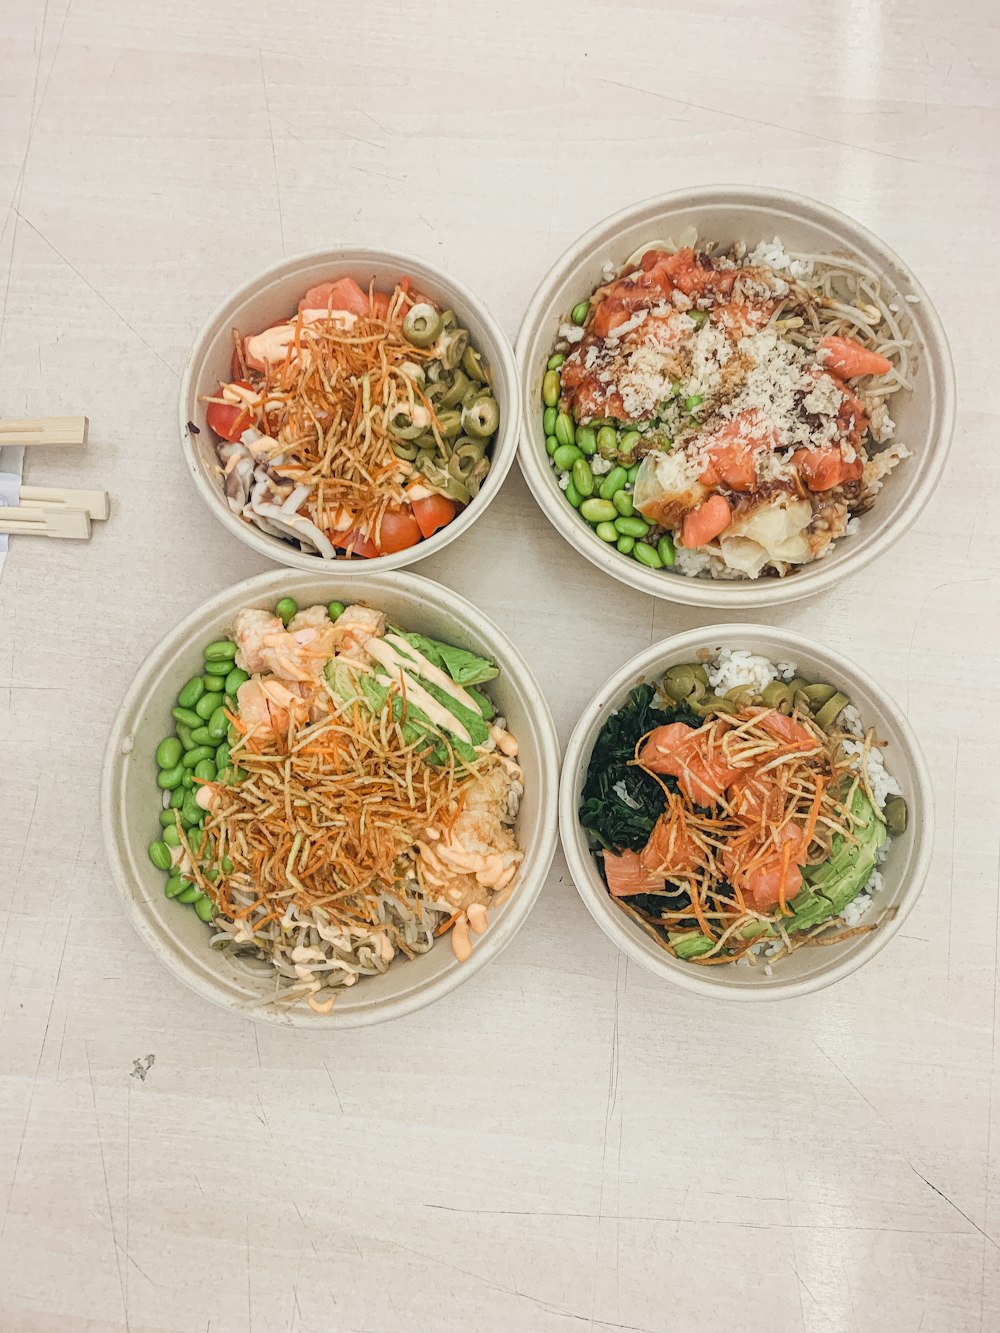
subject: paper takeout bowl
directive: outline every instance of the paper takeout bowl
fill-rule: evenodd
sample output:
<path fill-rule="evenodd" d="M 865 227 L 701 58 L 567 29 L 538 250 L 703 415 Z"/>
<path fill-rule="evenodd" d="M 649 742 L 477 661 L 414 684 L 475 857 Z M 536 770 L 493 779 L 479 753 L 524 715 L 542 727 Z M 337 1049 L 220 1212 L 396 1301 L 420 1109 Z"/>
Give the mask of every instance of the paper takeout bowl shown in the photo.
<path fill-rule="evenodd" d="M 727 624 L 689 631 L 654 645 L 629 661 L 602 686 L 581 716 L 565 751 L 559 801 L 560 836 L 570 871 L 583 902 L 602 930 L 624 953 L 652 973 L 696 994 L 745 1002 L 802 996 L 846 977 L 876 956 L 890 941 L 916 903 L 928 871 L 933 845 L 933 807 L 930 777 L 918 742 L 903 712 L 868 675 L 842 654 L 792 631 L 747 624 Z M 703 966 L 674 958 L 612 901 L 590 852 L 577 813 L 594 742 L 607 717 L 624 703 L 630 690 L 640 682 L 658 683 L 667 667 L 697 659 L 702 651 L 723 649 L 746 649 L 775 661 L 793 663 L 805 677 L 837 685 L 858 709 L 865 728 L 872 727 L 888 744 L 884 752 L 886 765 L 901 787 L 910 812 L 906 831 L 894 840 L 881 870 L 883 885 L 864 921 L 882 920 L 877 930 L 837 944 L 799 949 L 775 962 L 768 976 L 762 958 L 753 967 L 743 961 L 727 965 Z"/>
<path fill-rule="evenodd" d="M 125 911 L 141 938 L 176 977 L 202 997 L 251 1019 L 315 1030 L 365 1025 L 404 1015 L 448 994 L 500 953 L 524 923 L 545 880 L 555 849 L 559 751 L 550 711 L 530 671 L 512 642 L 470 602 L 438 584 L 407 572 L 345 580 L 333 569 L 312 575 L 280 570 L 247 580 L 215 596 L 168 633 L 140 667 L 112 727 L 105 754 L 101 788 L 102 821 L 107 854 Z M 210 931 L 188 907 L 164 897 L 165 874 L 150 863 L 146 848 L 156 833 L 160 805 L 154 751 L 161 738 L 172 733 L 171 707 L 182 684 L 201 669 L 203 646 L 228 632 L 237 611 L 244 607 L 271 607 L 283 596 L 293 597 L 301 607 L 338 600 L 369 602 L 409 629 L 451 642 L 493 659 L 501 671 L 489 690 L 518 742 L 526 781 L 515 833 L 525 855 L 515 892 L 495 913 L 468 961 L 459 964 L 447 938 L 416 959 L 397 958 L 382 976 L 364 978 L 340 992 L 331 1013 L 320 1016 L 305 1006 L 258 1005 L 266 983 L 252 978 L 209 945 Z"/>
<path fill-rule="evenodd" d="M 828 590 L 884 553 L 913 523 L 937 487 L 946 462 L 954 426 L 955 388 L 951 356 L 942 324 L 917 278 L 900 258 L 861 224 L 817 201 L 773 189 L 737 186 L 694 188 L 651 199 L 622 210 L 589 230 L 556 261 L 537 289 L 525 313 L 515 349 L 524 393 L 519 465 L 539 505 L 558 532 L 592 564 L 629 586 L 678 603 L 721 608 L 736 616 L 748 609 L 788 602 Z M 677 238 L 691 226 L 703 241 L 726 243 L 742 240 L 750 247 L 778 236 L 788 250 L 858 257 L 880 276 L 889 300 L 897 299 L 910 324 L 917 360 L 913 391 L 895 394 L 890 401 L 897 439 L 913 452 L 887 479 L 873 509 L 861 518 L 860 531 L 837 542 L 829 554 L 783 578 L 725 581 L 688 577 L 671 570 L 650 570 L 605 543 L 565 500 L 547 454 L 542 423 L 541 385 L 554 340 L 573 306 L 603 282 L 602 269 L 609 260 L 618 266 L 643 244 Z"/>
<path fill-rule="evenodd" d="M 339 576 L 363 577 L 408 566 L 438 552 L 462 535 L 484 512 L 498 492 L 515 457 L 521 415 L 520 386 L 511 344 L 504 330 L 477 296 L 437 267 L 406 254 L 364 247 L 341 246 L 281 261 L 255 277 L 223 301 L 208 318 L 194 344 L 183 373 L 179 401 L 179 425 L 182 450 L 195 487 L 216 519 L 233 535 L 260 554 L 276 562 L 308 573 L 335 567 Z M 341 557 L 334 561 L 299 549 L 297 545 L 267 533 L 231 511 L 223 491 L 215 437 L 207 423 L 204 396 L 217 393 L 220 381 L 229 381 L 234 329 L 243 334 L 255 333 L 290 315 L 309 287 L 338 276 L 352 276 L 366 291 L 373 279 L 376 287 L 391 289 L 403 275 L 409 275 L 420 292 L 453 309 L 488 365 L 501 420 L 491 448 L 491 469 L 478 495 L 444 528 L 406 550 L 369 559 Z"/>

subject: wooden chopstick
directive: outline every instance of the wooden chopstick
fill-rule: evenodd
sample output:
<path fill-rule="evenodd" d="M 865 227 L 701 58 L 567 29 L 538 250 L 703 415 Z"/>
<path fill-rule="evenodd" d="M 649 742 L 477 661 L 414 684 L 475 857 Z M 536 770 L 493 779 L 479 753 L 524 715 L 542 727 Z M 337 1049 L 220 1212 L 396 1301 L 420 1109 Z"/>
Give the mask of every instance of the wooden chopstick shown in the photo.
<path fill-rule="evenodd" d="M 90 422 L 86 416 L 17 419 L 0 419 L 0 445 L 48 445 L 61 446 L 86 444 Z"/>
<path fill-rule="evenodd" d="M 85 510 L 93 521 L 103 521 L 109 517 L 109 500 L 107 491 L 21 485 L 20 490 L 20 499 L 22 507 L 40 507 L 52 509 L 64 508 Z"/>
<path fill-rule="evenodd" d="M 0 507 L 0 534 L 19 535 L 36 535 L 60 538 L 85 540 L 91 537 L 91 521 L 89 513 L 83 509 L 60 508 L 50 509 L 39 507 Z"/>

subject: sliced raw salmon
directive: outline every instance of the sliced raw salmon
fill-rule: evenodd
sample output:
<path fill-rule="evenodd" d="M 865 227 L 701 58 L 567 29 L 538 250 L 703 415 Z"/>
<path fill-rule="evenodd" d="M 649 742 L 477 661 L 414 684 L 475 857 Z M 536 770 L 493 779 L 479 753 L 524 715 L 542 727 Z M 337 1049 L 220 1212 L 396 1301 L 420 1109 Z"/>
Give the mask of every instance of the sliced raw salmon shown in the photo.
<path fill-rule="evenodd" d="M 713 495 L 697 508 L 686 515 L 682 524 L 681 541 L 685 547 L 692 548 L 704 546 L 722 533 L 731 524 L 732 512 L 728 503 L 722 495 Z"/>
<path fill-rule="evenodd" d="M 659 817 L 649 840 L 640 855 L 640 861 L 647 870 L 667 877 L 685 873 L 694 869 L 699 862 L 698 848 L 691 837 L 668 812 Z"/>
<path fill-rule="evenodd" d="M 833 335 L 824 337 L 819 343 L 818 351 L 823 367 L 844 378 L 855 378 L 866 375 L 884 375 L 892 369 L 892 362 L 887 358 L 863 346 L 852 339 Z"/>
<path fill-rule="evenodd" d="M 709 805 L 717 803 L 737 771 L 731 768 L 719 752 L 714 750 L 709 755 L 706 737 L 702 731 L 679 723 L 672 723 L 652 730 L 638 758 L 639 764 L 651 772 L 671 775 L 677 778 L 682 791 L 696 804 Z"/>
<path fill-rule="evenodd" d="M 619 898 L 636 894 L 662 891 L 665 883 L 664 876 L 651 871 L 643 864 L 639 854 L 631 850 L 626 850 L 618 854 L 605 851 L 604 856 L 605 873 L 611 895 Z"/>
<path fill-rule="evenodd" d="M 829 446 L 815 449 L 799 449 L 792 456 L 792 462 L 809 489 L 814 492 L 826 491 L 846 482 L 860 479 L 863 473 L 863 462 L 859 456 L 849 463 L 844 458 L 839 446 Z"/>

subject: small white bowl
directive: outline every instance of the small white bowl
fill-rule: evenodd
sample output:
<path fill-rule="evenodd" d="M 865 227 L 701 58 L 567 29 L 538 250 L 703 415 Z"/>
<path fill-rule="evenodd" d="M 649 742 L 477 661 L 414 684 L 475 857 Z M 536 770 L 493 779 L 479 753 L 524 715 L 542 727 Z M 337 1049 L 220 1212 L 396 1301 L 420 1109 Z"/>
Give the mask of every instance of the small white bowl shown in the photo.
<path fill-rule="evenodd" d="M 255 277 L 221 303 L 209 317 L 196 340 L 182 375 L 179 402 L 179 425 L 182 448 L 196 488 L 216 518 L 236 537 L 268 559 L 307 572 L 336 568 L 337 576 L 364 577 L 407 566 L 442 550 L 471 526 L 484 512 L 501 487 L 516 453 L 521 414 L 521 389 L 510 341 L 500 324 L 472 292 L 434 266 L 411 256 L 387 250 L 342 246 L 283 260 Z M 268 534 L 231 511 L 223 493 L 213 431 L 208 427 L 203 396 L 215 394 L 221 381 L 229 381 L 234 328 L 245 334 L 257 332 L 278 320 L 287 318 L 309 287 L 339 276 L 353 277 L 366 292 L 370 283 L 390 290 L 403 274 L 412 277 L 418 290 L 455 312 L 490 369 L 493 389 L 500 412 L 500 426 L 492 444 L 490 470 L 478 495 L 449 525 L 404 551 L 369 559 L 343 557 L 331 562 Z"/>
<path fill-rule="evenodd" d="M 569 868 L 582 900 L 600 927 L 621 950 L 651 972 L 694 993 L 711 997 L 753 1001 L 801 996 L 823 988 L 857 970 L 885 947 L 916 903 L 928 871 L 933 845 L 933 809 L 930 777 L 919 745 L 903 713 L 870 677 L 846 657 L 795 632 L 754 625 L 729 624 L 689 631 L 654 645 L 632 659 L 607 681 L 584 711 L 570 739 L 564 759 L 559 802 L 560 835 Z M 859 711 L 863 723 L 889 744 L 884 752 L 887 768 L 900 784 L 909 809 L 906 833 L 894 839 L 886 861 L 879 867 L 884 882 L 866 920 L 875 920 L 890 906 L 897 911 L 874 931 L 836 945 L 798 950 L 774 964 L 772 976 L 743 962 L 706 968 L 674 958 L 614 904 L 597 869 L 577 814 L 593 745 L 603 722 L 624 703 L 631 688 L 646 681 L 656 683 L 669 666 L 694 660 L 703 649 L 714 653 L 720 648 L 746 649 L 775 661 L 791 662 L 806 676 L 839 686 Z"/>
<path fill-rule="evenodd" d="M 252 1019 L 315 1030 L 366 1025 L 407 1014 L 449 993 L 503 951 L 525 921 L 544 882 L 555 850 L 559 749 L 549 708 L 526 663 L 505 635 L 474 606 L 450 590 L 411 573 L 399 573 L 344 580 L 336 570 L 308 575 L 278 571 L 249 579 L 214 597 L 183 621 L 158 644 L 139 669 L 113 725 L 105 753 L 101 787 L 102 822 L 106 848 L 127 915 L 152 952 L 188 987 L 214 1003 Z M 156 830 L 160 806 L 153 753 L 160 738 L 172 733 L 171 709 L 182 683 L 200 670 L 203 646 L 228 631 L 240 607 L 271 607 L 283 596 L 292 596 L 302 606 L 334 600 L 369 602 L 408 628 L 455 643 L 494 659 L 501 673 L 488 688 L 519 743 L 526 784 L 515 832 L 525 855 L 514 894 L 498 911 L 467 962 L 459 964 L 447 939 L 414 960 L 399 958 L 381 976 L 365 978 L 340 993 L 329 1015 L 316 1014 L 306 1006 L 250 1005 L 265 987 L 208 946 L 209 929 L 191 912 L 164 896 L 164 875 L 150 863 L 146 849 Z"/>
<path fill-rule="evenodd" d="M 924 290 L 905 263 L 863 226 L 824 204 L 778 190 L 735 186 L 695 188 L 644 201 L 605 219 L 581 237 L 558 259 L 537 289 L 525 314 L 515 347 L 523 390 L 524 418 L 519 457 L 522 472 L 540 507 L 560 534 L 594 565 L 634 588 L 678 603 L 723 608 L 736 615 L 747 609 L 789 602 L 830 589 L 884 553 L 913 523 L 937 487 L 946 462 L 954 426 L 955 390 L 952 360 L 943 327 Z M 542 422 L 541 383 L 558 329 L 574 306 L 603 282 L 602 267 L 609 260 L 618 265 L 644 243 L 679 235 L 694 226 L 700 238 L 722 242 L 745 241 L 748 246 L 779 236 L 789 250 L 855 255 L 883 279 L 883 291 L 896 297 L 909 320 L 919 362 L 912 394 L 902 391 L 891 399 L 897 438 L 913 452 L 887 479 L 872 510 L 861 518 L 860 532 L 837 542 L 830 553 L 784 578 L 730 581 L 688 577 L 677 572 L 650 570 L 601 541 L 565 500 L 546 452 Z"/>

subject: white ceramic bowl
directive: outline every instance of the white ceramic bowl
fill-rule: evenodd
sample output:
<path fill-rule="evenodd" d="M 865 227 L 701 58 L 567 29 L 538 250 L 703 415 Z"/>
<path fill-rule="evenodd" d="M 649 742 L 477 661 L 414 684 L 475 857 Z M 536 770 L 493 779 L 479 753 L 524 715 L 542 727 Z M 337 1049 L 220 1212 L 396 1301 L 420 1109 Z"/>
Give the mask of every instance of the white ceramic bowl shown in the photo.
<path fill-rule="evenodd" d="M 179 428 L 184 455 L 196 488 L 216 518 L 238 539 L 273 561 L 310 573 L 329 567 L 349 577 L 365 577 L 410 565 L 445 548 L 482 515 L 500 488 L 516 454 L 521 409 L 520 382 L 508 336 L 481 301 L 465 287 L 435 267 L 412 256 L 385 250 L 343 246 L 284 260 L 253 278 L 229 297 L 210 315 L 196 340 L 182 375 L 179 403 Z M 403 274 L 412 277 L 418 290 L 454 310 L 490 369 L 494 393 L 500 410 L 500 425 L 492 446 L 490 471 L 477 497 L 446 527 L 404 551 L 371 559 L 345 558 L 330 562 L 264 532 L 231 511 L 222 491 L 213 431 L 207 426 L 205 396 L 215 393 L 221 380 L 229 380 L 234 328 L 243 333 L 255 333 L 295 310 L 301 297 L 313 285 L 338 276 L 352 276 L 366 291 L 373 278 L 376 286 L 390 289 Z M 199 431 L 194 435 L 188 425 L 193 422 Z"/>
<path fill-rule="evenodd" d="M 254 1019 L 313 1029 L 360 1026 L 404 1015 L 452 991 L 503 950 L 526 919 L 546 877 L 555 850 L 559 749 L 549 709 L 528 667 L 506 636 L 473 605 L 442 586 L 413 574 L 399 573 L 344 580 L 333 570 L 309 575 L 280 570 L 247 580 L 211 599 L 165 636 L 140 667 L 112 727 L 104 759 L 101 792 L 103 830 L 108 856 L 127 915 L 152 952 L 185 984 L 208 1000 Z M 264 983 L 249 977 L 208 945 L 209 931 L 192 912 L 164 896 L 164 876 L 148 860 L 147 850 L 160 812 L 153 754 L 159 740 L 172 732 L 171 708 L 182 683 L 200 670 L 203 646 L 228 631 L 237 610 L 249 606 L 272 607 L 281 596 L 293 596 L 301 606 L 334 600 L 369 602 L 409 628 L 492 657 L 501 670 L 489 690 L 519 743 L 526 784 L 515 833 L 525 854 L 516 891 L 499 910 L 466 963 L 458 963 L 447 939 L 416 960 L 396 959 L 386 972 L 342 991 L 329 1015 L 317 1015 L 307 1007 L 245 1006 L 261 994 Z"/>
<path fill-rule="evenodd" d="M 596 566 L 626 584 L 653 595 L 686 604 L 724 608 L 736 616 L 746 609 L 792 601 L 831 588 L 881 555 L 912 524 L 936 488 L 947 459 L 955 416 L 954 372 L 945 332 L 925 292 L 904 262 L 863 226 L 823 204 L 777 190 L 735 186 L 694 188 L 642 202 L 605 219 L 574 243 L 553 266 L 535 293 L 524 316 L 516 347 L 523 389 L 524 417 L 519 455 L 520 467 L 539 505 L 560 534 Z M 870 265 L 909 318 L 919 361 L 913 392 L 894 395 L 891 405 L 899 439 L 914 453 L 890 475 L 857 534 L 840 540 L 829 554 L 789 576 L 748 581 L 715 581 L 648 569 L 602 542 L 565 500 L 545 450 L 541 416 L 541 384 L 552 345 L 570 310 L 603 281 L 602 268 L 609 259 L 619 265 L 643 243 L 678 235 L 687 227 L 695 227 L 700 237 L 722 242 L 743 240 L 750 246 L 778 235 L 788 249 L 854 255 Z M 916 304 L 904 301 L 907 294 L 919 298 Z"/>
<path fill-rule="evenodd" d="M 929 867 L 933 842 L 932 786 L 922 751 L 902 711 L 859 667 L 839 653 L 794 632 L 755 625 L 728 624 L 686 632 L 654 645 L 631 660 L 608 680 L 582 714 L 566 749 L 560 788 L 559 817 L 562 845 L 578 892 L 599 926 L 628 956 L 652 972 L 692 992 L 708 996 L 753 1001 L 799 996 L 821 989 L 855 971 L 882 950 L 902 924 L 918 898 Z M 887 907 L 897 908 L 894 917 L 885 919 L 877 930 L 839 944 L 795 951 L 775 964 L 771 975 L 743 963 L 705 968 L 673 957 L 612 902 L 591 855 L 577 812 L 594 741 L 606 718 L 624 703 L 631 688 L 645 681 L 656 683 L 669 666 L 695 659 L 701 650 L 745 648 L 776 661 L 791 662 L 806 676 L 838 685 L 858 709 L 864 724 L 889 743 L 884 753 L 887 767 L 901 787 L 909 809 L 908 828 L 894 841 L 881 870 L 884 883 L 866 920 L 875 920 Z"/>

